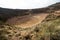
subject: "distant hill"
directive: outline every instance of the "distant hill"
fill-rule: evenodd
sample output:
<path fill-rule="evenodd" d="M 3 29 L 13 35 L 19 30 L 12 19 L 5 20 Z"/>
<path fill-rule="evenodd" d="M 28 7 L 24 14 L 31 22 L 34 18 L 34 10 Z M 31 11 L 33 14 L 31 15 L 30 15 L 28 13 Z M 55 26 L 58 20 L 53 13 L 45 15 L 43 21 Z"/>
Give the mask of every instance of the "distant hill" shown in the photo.
<path fill-rule="evenodd" d="M 26 12 L 29 10 L 25 10 L 15 9 L 10 9 L 4 8 L 0 8 L 0 20 L 3 20 L 4 21 L 9 18 L 16 16 L 20 16 L 25 15 L 25 11 Z"/>
<path fill-rule="evenodd" d="M 59 2 L 57 3 L 56 3 L 47 7 L 44 8 L 32 9 L 33 13 L 49 13 L 53 12 L 57 10 L 60 10 L 60 2 Z"/>
<path fill-rule="evenodd" d="M 20 16 L 32 14 L 39 13 L 50 13 L 55 11 L 56 10 L 60 10 L 60 2 L 55 4 L 54 4 L 44 8 L 31 9 L 25 9 L 27 10 L 21 9 L 14 9 L 2 8 L 0 6 L 0 20 L 5 21 L 9 18 L 16 16 Z"/>

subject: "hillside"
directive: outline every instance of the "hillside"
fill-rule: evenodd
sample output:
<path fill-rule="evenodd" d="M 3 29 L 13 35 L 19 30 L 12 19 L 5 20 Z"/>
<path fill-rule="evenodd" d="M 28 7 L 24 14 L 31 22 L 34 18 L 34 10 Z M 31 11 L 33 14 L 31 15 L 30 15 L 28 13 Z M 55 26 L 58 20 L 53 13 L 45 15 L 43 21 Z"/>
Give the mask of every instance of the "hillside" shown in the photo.
<path fill-rule="evenodd" d="M 55 4 L 54 4 L 44 8 L 32 9 L 23 10 L 21 9 L 10 9 L 4 8 L 0 8 L 0 40 L 60 40 L 60 2 Z"/>
<path fill-rule="evenodd" d="M 23 9 L 14 9 L 2 8 L 0 6 L 0 19 L 1 21 L 5 21 L 10 18 L 17 16 L 21 16 L 25 15 L 34 14 L 46 13 L 50 13 L 56 11 L 56 10 L 60 10 L 60 2 L 55 4 L 54 4 L 44 8 L 32 9 L 25 9 L 27 10 Z"/>
<path fill-rule="evenodd" d="M 40 14 L 36 14 L 32 15 L 20 16 L 12 18 L 7 20 L 6 24 L 13 25 L 19 27 L 26 28 L 31 27 L 38 24 L 42 22 L 42 20 L 44 20 L 47 16 L 49 14 L 45 14 L 44 13 Z M 13 23 L 12 24 L 12 22 L 13 22 Z"/>

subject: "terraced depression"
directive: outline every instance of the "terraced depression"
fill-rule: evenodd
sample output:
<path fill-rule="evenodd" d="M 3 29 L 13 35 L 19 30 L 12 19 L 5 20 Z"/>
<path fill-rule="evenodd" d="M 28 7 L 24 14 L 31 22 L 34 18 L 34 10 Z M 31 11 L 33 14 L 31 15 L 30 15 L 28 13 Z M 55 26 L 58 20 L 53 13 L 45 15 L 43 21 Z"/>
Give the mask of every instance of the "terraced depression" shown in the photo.
<path fill-rule="evenodd" d="M 20 16 L 9 19 L 7 20 L 9 21 L 5 22 L 11 25 L 17 26 L 18 27 L 27 28 L 31 27 L 40 23 L 46 18 L 48 14 L 41 13 L 43 14 L 34 14 L 30 15 Z"/>

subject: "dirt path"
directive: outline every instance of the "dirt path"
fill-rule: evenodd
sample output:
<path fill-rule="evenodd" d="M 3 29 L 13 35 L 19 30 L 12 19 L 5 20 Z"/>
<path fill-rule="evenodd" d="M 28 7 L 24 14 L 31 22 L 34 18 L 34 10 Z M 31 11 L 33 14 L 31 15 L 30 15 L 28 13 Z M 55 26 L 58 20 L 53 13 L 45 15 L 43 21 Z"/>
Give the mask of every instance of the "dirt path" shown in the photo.
<path fill-rule="evenodd" d="M 22 16 L 18 17 L 15 17 L 10 19 L 5 23 L 11 24 L 9 25 L 14 25 L 18 27 L 26 28 L 31 27 L 40 23 L 42 22 L 40 21 L 42 21 L 46 18 L 48 14 L 47 14 L 41 13 L 43 14 L 37 14 L 24 16 L 20 17 Z"/>

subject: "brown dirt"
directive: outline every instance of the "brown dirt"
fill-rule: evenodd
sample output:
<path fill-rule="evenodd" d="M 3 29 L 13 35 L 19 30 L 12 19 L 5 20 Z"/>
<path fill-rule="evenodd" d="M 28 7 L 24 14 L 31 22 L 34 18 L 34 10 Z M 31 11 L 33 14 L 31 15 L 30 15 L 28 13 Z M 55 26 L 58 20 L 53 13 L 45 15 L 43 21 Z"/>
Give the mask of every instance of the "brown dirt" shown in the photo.
<path fill-rule="evenodd" d="M 9 19 L 8 19 L 6 23 L 11 24 L 9 25 L 14 25 L 18 27 L 26 28 L 31 27 L 40 23 L 46 18 L 48 14 L 40 13 L 42 14 L 34 14 L 30 15 L 20 16 Z"/>

